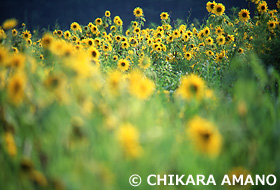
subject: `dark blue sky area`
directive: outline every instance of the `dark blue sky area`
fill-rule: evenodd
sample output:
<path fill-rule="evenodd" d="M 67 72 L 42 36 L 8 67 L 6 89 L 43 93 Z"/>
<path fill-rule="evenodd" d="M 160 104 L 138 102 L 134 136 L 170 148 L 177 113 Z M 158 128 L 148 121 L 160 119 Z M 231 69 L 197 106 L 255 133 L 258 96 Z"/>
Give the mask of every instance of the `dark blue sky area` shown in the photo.
<path fill-rule="evenodd" d="M 141 7 L 144 11 L 145 17 L 147 21 L 146 26 L 147 26 L 149 22 L 154 22 L 160 25 L 160 13 L 164 11 L 168 12 L 175 21 L 178 18 L 186 20 L 189 15 L 189 11 L 191 11 L 190 21 L 192 22 L 194 18 L 201 20 L 208 14 L 205 7 L 208 0 L 118 0 L 120 1 L 112 0 L 102 0 L 98 1 L 92 0 L 59 0 L 55 1 L 51 0 L 6 0 L 1 2 L 0 12 L 1 10 L 0 23 L 1 23 L 8 18 L 15 17 L 21 22 L 25 22 L 30 29 L 35 29 L 38 25 L 41 28 L 50 26 L 50 30 L 54 28 L 56 22 L 58 22 L 62 30 L 68 29 L 73 20 L 83 25 L 85 25 L 92 21 L 96 18 L 104 15 L 105 10 L 110 10 L 113 17 L 117 15 L 123 19 L 125 28 L 134 18 L 133 11 L 135 7 Z M 253 15 L 253 4 L 245 0 L 217 0 L 226 6 L 226 13 L 230 14 L 229 9 L 233 6 L 248 9 L 250 3 L 250 10 Z M 267 1 L 269 9 L 276 9 L 276 0 L 269 0 Z"/>

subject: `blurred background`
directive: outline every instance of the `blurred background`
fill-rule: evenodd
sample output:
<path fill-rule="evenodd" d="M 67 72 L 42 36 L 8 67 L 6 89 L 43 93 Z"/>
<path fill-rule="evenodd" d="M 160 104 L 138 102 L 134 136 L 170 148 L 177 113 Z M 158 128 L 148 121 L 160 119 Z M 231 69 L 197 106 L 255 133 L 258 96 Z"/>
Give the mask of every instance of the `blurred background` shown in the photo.
<path fill-rule="evenodd" d="M 13 17 L 17 18 L 21 22 L 25 22 L 29 29 L 35 29 L 39 26 L 41 28 L 46 28 L 49 26 L 51 30 L 55 27 L 55 23 L 59 23 L 61 29 L 68 29 L 73 20 L 80 24 L 85 25 L 95 20 L 95 18 L 103 16 L 106 10 L 111 10 L 111 17 L 118 15 L 123 19 L 125 30 L 127 27 L 134 18 L 133 12 L 134 8 L 139 6 L 143 9 L 145 17 L 147 21 L 146 26 L 149 26 L 149 23 L 153 22 L 160 25 L 160 13 L 164 11 L 170 13 L 172 21 L 177 19 L 177 18 L 185 20 L 190 16 L 189 20 L 191 23 L 195 19 L 202 21 L 208 13 L 205 7 L 208 0 L 117 0 L 102 0 L 98 1 L 94 0 L 28 0 L 1 0 L 1 12 L 0 23 L 2 23 L 5 19 Z M 237 7 L 250 9 L 251 15 L 253 15 L 252 4 L 245 0 L 219 0 L 215 2 L 223 3 L 226 8 L 226 14 L 229 15 L 231 14 L 229 7 Z M 271 9 L 276 9 L 276 0 L 267 0 L 268 6 Z"/>

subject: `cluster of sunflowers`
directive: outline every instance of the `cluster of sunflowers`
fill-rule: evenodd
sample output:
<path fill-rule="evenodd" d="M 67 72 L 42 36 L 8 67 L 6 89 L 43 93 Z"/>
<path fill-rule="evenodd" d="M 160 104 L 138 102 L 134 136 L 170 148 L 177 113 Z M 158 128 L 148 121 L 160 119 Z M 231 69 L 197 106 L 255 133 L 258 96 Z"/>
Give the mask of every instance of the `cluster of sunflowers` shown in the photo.
<path fill-rule="evenodd" d="M 279 74 L 271 67 L 268 74 L 256 55 L 272 55 L 273 47 L 269 44 L 279 39 L 279 14 L 277 10 L 269 10 L 265 1 L 251 0 L 256 6 L 255 16 L 251 19 L 249 10 L 245 9 L 235 12 L 231 18 L 226 15 L 224 5 L 213 1 L 206 4 L 209 16 L 204 25 L 197 25 L 177 20 L 172 27 L 169 12 L 162 12 L 160 16 L 162 25 L 144 29 L 145 19 L 143 10 L 137 6 L 134 10 L 135 19 L 124 32 L 122 19 L 118 16 L 111 18 L 111 11 L 106 11 L 104 16 L 84 25 L 74 22 L 70 25 L 70 29 L 65 31 L 57 28 L 53 31 L 48 31 L 41 35 L 39 31 L 29 31 L 24 23 L 18 30 L 16 19 L 7 19 L 0 29 L 0 164 L 3 171 L 0 175 L 0 189 L 130 189 L 129 176 L 136 173 L 144 177 L 152 173 L 165 174 L 214 174 L 217 179 L 227 173 L 231 175 L 268 174 L 272 173 L 278 175 L 280 166 L 276 158 L 280 156 L 276 149 L 280 146 L 279 133 Z M 239 189 L 259 189 L 253 186 L 241 186 L 237 185 L 228 188 Z M 190 189 L 205 189 L 203 186 L 191 186 Z M 141 184 L 142 189 L 153 188 L 145 184 Z M 276 5 L 280 9 L 280 0 Z"/>

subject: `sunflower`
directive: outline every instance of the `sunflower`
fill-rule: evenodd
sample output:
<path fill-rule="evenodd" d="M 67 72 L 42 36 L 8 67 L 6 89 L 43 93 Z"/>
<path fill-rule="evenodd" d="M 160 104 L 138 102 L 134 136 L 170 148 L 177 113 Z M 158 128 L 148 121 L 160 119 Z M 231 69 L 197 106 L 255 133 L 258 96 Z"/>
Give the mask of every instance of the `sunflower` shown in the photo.
<path fill-rule="evenodd" d="M 91 27 L 85 26 L 84 25 L 83 31 L 86 33 L 90 32 L 89 31 L 89 28 Z M 92 23 L 91 28 L 93 25 Z"/>
<path fill-rule="evenodd" d="M 192 53 L 190 52 L 186 52 L 184 55 L 184 56 L 187 60 L 191 60 L 192 56 Z"/>
<path fill-rule="evenodd" d="M 162 12 L 160 15 L 161 20 L 167 20 L 169 18 L 169 14 L 166 12 Z"/>
<path fill-rule="evenodd" d="M 128 30 L 126 30 L 125 34 L 127 35 L 125 36 L 130 36 L 131 32 Z"/>
<path fill-rule="evenodd" d="M 80 26 L 77 22 L 73 22 L 70 27 L 73 31 L 75 31 L 79 30 Z"/>
<path fill-rule="evenodd" d="M 125 49 L 129 48 L 129 44 L 125 41 L 126 42 L 122 42 L 122 48 Z"/>
<path fill-rule="evenodd" d="M 39 57 L 40 60 L 44 60 L 44 57 L 42 53 Z"/>
<path fill-rule="evenodd" d="M 0 40 L 5 39 L 6 39 L 7 36 L 4 30 L 0 27 Z"/>
<path fill-rule="evenodd" d="M 91 31 L 93 34 L 97 34 L 98 33 L 98 29 L 96 25 L 94 25 L 91 27 Z"/>
<path fill-rule="evenodd" d="M 193 34 L 190 30 L 187 30 L 186 33 L 190 38 Z"/>
<path fill-rule="evenodd" d="M 261 1 L 258 5 L 257 9 L 259 13 L 263 14 L 264 13 L 266 12 L 268 8 L 267 5 L 266 1 Z"/>
<path fill-rule="evenodd" d="M 118 68 L 123 71 L 127 71 L 128 70 L 130 65 L 128 60 L 124 59 L 120 59 L 118 62 Z"/>
<path fill-rule="evenodd" d="M 23 39 L 24 38 L 26 40 L 30 39 L 32 36 L 30 32 L 31 31 L 26 31 L 28 30 L 22 32 Z"/>
<path fill-rule="evenodd" d="M 139 132 L 137 128 L 131 124 L 129 123 L 124 123 L 126 124 L 122 124 L 118 129 L 116 133 L 116 138 L 117 136 L 118 141 L 122 148 L 126 156 L 131 159 L 135 159 L 139 158 L 142 154 L 143 150 L 142 147 L 139 142 Z"/>
<path fill-rule="evenodd" d="M 203 30 L 204 32 L 204 36 L 207 37 L 210 35 L 210 31 L 209 27 L 205 27 Z"/>
<path fill-rule="evenodd" d="M 138 45 L 138 43 L 137 39 L 133 38 L 131 38 L 130 37 L 129 42 L 132 47 L 134 47 Z"/>
<path fill-rule="evenodd" d="M 182 36 L 182 38 L 186 43 L 189 39 L 189 35 L 187 33 L 183 33 Z"/>
<path fill-rule="evenodd" d="M 135 16 L 136 17 L 140 17 L 145 15 L 143 15 L 143 11 L 140 7 L 136 7 L 138 8 L 135 8 L 133 12 Z"/>
<path fill-rule="evenodd" d="M 145 69 L 149 68 L 151 64 L 151 59 L 147 56 L 142 56 L 139 60 L 139 64 L 138 64 L 140 68 Z"/>
<path fill-rule="evenodd" d="M 47 33 L 43 35 L 41 45 L 42 43 L 43 48 L 49 49 L 51 45 L 54 40 L 53 36 L 49 33 Z"/>
<path fill-rule="evenodd" d="M 180 33 L 177 29 L 175 30 L 174 30 L 172 34 L 174 38 L 175 40 L 175 38 L 179 38 L 181 34 Z"/>
<path fill-rule="evenodd" d="M 140 28 L 139 27 L 135 27 L 133 31 L 135 32 L 133 33 L 139 34 L 140 32 Z"/>
<path fill-rule="evenodd" d="M 216 5 L 216 2 L 214 1 L 212 2 L 208 1 L 206 5 L 206 8 L 209 13 L 213 13 L 215 5 Z"/>
<path fill-rule="evenodd" d="M 120 19 L 121 20 L 117 20 L 116 23 L 117 26 L 122 26 L 123 25 L 123 21 Z"/>
<path fill-rule="evenodd" d="M 172 29 L 171 25 L 170 24 L 167 24 L 163 25 L 163 27 L 164 30 L 168 30 Z"/>
<path fill-rule="evenodd" d="M 217 34 L 219 36 L 223 34 L 224 33 L 224 29 L 221 28 L 221 26 L 217 26 L 215 30 L 215 34 Z"/>
<path fill-rule="evenodd" d="M 2 66 L 6 64 L 9 56 L 8 51 L 7 49 L 2 46 L 0 46 L 0 66 Z"/>
<path fill-rule="evenodd" d="M 243 167 L 239 166 L 240 167 L 236 167 L 230 170 L 228 174 L 231 185 L 231 189 L 233 189 L 238 190 L 236 189 L 249 190 L 250 188 L 250 183 L 244 185 L 246 181 L 248 175 L 251 175 L 249 171 Z M 238 181 L 236 179 L 242 179 Z M 234 178 L 235 175 L 235 180 Z"/>
<path fill-rule="evenodd" d="M 155 38 L 161 38 L 165 35 L 164 34 L 163 32 L 158 32 L 160 31 L 154 33 L 154 35 Z"/>
<path fill-rule="evenodd" d="M 214 56 L 214 54 L 211 50 L 207 50 L 206 53 L 207 56 L 212 57 Z"/>
<path fill-rule="evenodd" d="M 243 54 L 244 52 L 245 51 L 241 48 L 238 48 L 237 52 L 240 54 Z"/>
<path fill-rule="evenodd" d="M 72 41 L 75 42 L 79 42 L 79 41 L 78 37 L 74 35 L 73 37 L 72 35 Z"/>
<path fill-rule="evenodd" d="M 106 52 L 113 50 L 112 49 L 111 45 L 109 44 L 105 44 L 104 42 L 103 47 L 103 51 Z"/>
<path fill-rule="evenodd" d="M 107 10 L 106 12 L 105 10 L 105 15 L 106 17 L 110 17 L 111 16 L 111 12 Z"/>
<path fill-rule="evenodd" d="M 89 39 L 85 39 L 86 44 L 89 46 L 93 46 L 94 44 L 94 40 L 91 38 L 87 38 Z"/>
<path fill-rule="evenodd" d="M 94 47 L 91 47 L 87 50 L 91 58 L 95 59 L 93 60 L 98 60 L 98 59 L 100 55 L 99 51 Z"/>
<path fill-rule="evenodd" d="M 58 91 L 62 89 L 64 85 L 65 80 L 64 82 L 63 77 L 61 77 L 61 75 L 56 74 L 52 74 L 50 75 L 45 79 L 44 83 L 48 89 Z"/>
<path fill-rule="evenodd" d="M 220 45 L 224 45 L 225 43 L 225 37 L 222 35 L 221 35 L 217 37 L 216 40 L 219 46 Z"/>
<path fill-rule="evenodd" d="M 276 27 L 276 22 L 273 20 L 269 20 L 267 23 L 268 29 L 271 30 L 275 29 Z"/>
<path fill-rule="evenodd" d="M 18 32 L 16 29 L 13 29 L 12 32 L 12 34 L 14 37 L 17 36 Z"/>
<path fill-rule="evenodd" d="M 187 124 L 186 131 L 187 135 L 192 143 L 196 149 L 198 151 L 202 153 L 210 156 L 213 157 L 217 156 L 220 152 L 222 144 L 222 137 L 214 123 L 198 116 L 196 116 L 190 120 Z"/>
<path fill-rule="evenodd" d="M 102 19 L 100 18 L 96 18 L 95 23 L 97 25 L 102 25 Z"/>
<path fill-rule="evenodd" d="M 203 79 L 200 77 L 194 74 L 190 74 L 185 77 L 182 78 L 181 83 L 178 89 L 177 93 L 184 99 L 189 100 L 193 98 L 197 99 L 198 100 L 202 98 L 204 94 L 205 87 L 205 83 Z"/>
<path fill-rule="evenodd" d="M 2 26 L 4 30 L 5 29 L 6 30 L 14 28 L 17 24 L 19 22 L 14 18 L 9 19 L 5 20 Z"/>
<path fill-rule="evenodd" d="M 155 89 L 155 85 L 154 82 L 144 76 L 138 71 L 133 71 L 131 74 L 129 82 L 129 87 L 130 93 L 136 97 L 141 100 L 147 100 L 153 93 Z"/>
<path fill-rule="evenodd" d="M 88 27 L 91 29 L 93 25 L 93 23 L 91 22 L 89 22 Z"/>
<path fill-rule="evenodd" d="M 204 31 L 205 30 L 201 30 L 200 32 L 199 30 L 198 37 L 200 40 L 203 40 L 205 36 Z"/>
<path fill-rule="evenodd" d="M 99 38 L 95 38 L 94 40 L 94 44 L 97 46 L 100 46 L 101 44 L 101 40 Z"/>
<path fill-rule="evenodd" d="M 117 37 L 116 35 L 114 39 L 118 42 L 122 41 L 121 40 L 121 36 L 117 35 Z"/>
<path fill-rule="evenodd" d="M 222 61 L 224 57 L 224 54 L 222 53 L 216 53 L 215 61 L 216 60 L 218 62 Z"/>
<path fill-rule="evenodd" d="M 217 15 L 218 16 L 220 16 L 224 13 L 225 9 L 224 5 L 220 3 L 219 3 L 215 5 L 214 8 L 213 13 Z"/>
<path fill-rule="evenodd" d="M 113 58 L 114 61 L 117 61 L 118 60 L 118 56 L 116 55 L 114 55 Z"/>
<path fill-rule="evenodd" d="M 26 85 L 26 79 L 25 75 L 21 73 L 18 73 L 9 79 L 8 86 L 8 96 L 13 104 L 18 105 L 22 102 L 24 94 L 24 90 Z"/>
<path fill-rule="evenodd" d="M 167 36 L 166 40 L 168 40 L 166 41 L 170 43 L 174 41 L 172 40 L 174 39 L 172 35 L 168 35 L 170 36 Z"/>
<path fill-rule="evenodd" d="M 57 36 L 60 37 L 62 37 L 63 33 L 61 30 L 58 30 L 57 32 Z"/>
<path fill-rule="evenodd" d="M 71 34 L 68 30 L 64 32 L 64 37 L 65 39 L 69 39 L 71 36 Z"/>
<path fill-rule="evenodd" d="M 205 44 L 211 46 L 213 45 L 213 39 L 211 37 L 207 37 L 205 40 Z"/>
<path fill-rule="evenodd" d="M 8 62 L 8 65 L 15 68 L 19 69 L 23 69 L 25 65 L 25 62 L 26 58 L 23 54 L 19 53 L 17 54 L 15 54 L 11 57 L 10 58 Z"/>
<path fill-rule="evenodd" d="M 27 45 L 30 46 L 32 45 L 32 41 L 33 40 L 29 39 L 27 40 L 26 41 Z"/>
<path fill-rule="evenodd" d="M 19 52 L 17 47 L 12 47 L 14 54 L 18 53 Z"/>
<path fill-rule="evenodd" d="M 247 22 L 250 18 L 250 12 L 246 9 L 242 9 L 239 13 L 239 19 L 244 22 Z"/>

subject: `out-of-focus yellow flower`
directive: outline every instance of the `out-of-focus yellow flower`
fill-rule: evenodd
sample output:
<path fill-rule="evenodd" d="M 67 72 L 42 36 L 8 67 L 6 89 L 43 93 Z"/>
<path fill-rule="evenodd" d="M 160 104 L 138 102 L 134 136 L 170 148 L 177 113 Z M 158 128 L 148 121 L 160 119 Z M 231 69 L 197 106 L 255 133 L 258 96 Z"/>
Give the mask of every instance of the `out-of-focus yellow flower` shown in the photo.
<path fill-rule="evenodd" d="M 5 20 L 2 26 L 4 30 L 5 29 L 6 30 L 14 28 L 18 23 L 18 21 L 14 18 L 9 19 Z"/>
<path fill-rule="evenodd" d="M 222 144 L 222 137 L 214 123 L 198 116 L 197 116 L 193 118 L 187 123 L 186 131 L 187 135 L 192 143 L 196 149 L 198 151 L 211 157 L 216 157 L 220 152 Z"/>
<path fill-rule="evenodd" d="M 143 151 L 143 150 L 139 142 L 139 133 L 136 127 L 129 123 L 125 123 L 124 125 L 123 123 L 117 131 L 116 134 L 118 142 L 119 142 L 128 158 L 135 159 L 139 158 L 141 155 Z"/>
<path fill-rule="evenodd" d="M 19 72 L 17 73 L 9 79 L 8 84 L 8 96 L 10 100 L 13 104 L 18 105 L 22 102 L 24 96 L 24 92 L 26 84 L 26 78 L 24 74 Z"/>
<path fill-rule="evenodd" d="M 6 145 L 6 147 L 8 154 L 12 157 L 16 156 L 17 152 L 17 148 L 15 142 L 13 134 L 10 132 L 6 132 L 4 136 L 5 141 Z"/>
<path fill-rule="evenodd" d="M 147 100 L 153 93 L 155 89 L 155 86 L 153 82 L 149 79 L 145 77 L 138 71 L 133 71 L 130 77 L 129 86 L 130 93 L 136 97 L 142 100 Z"/>

